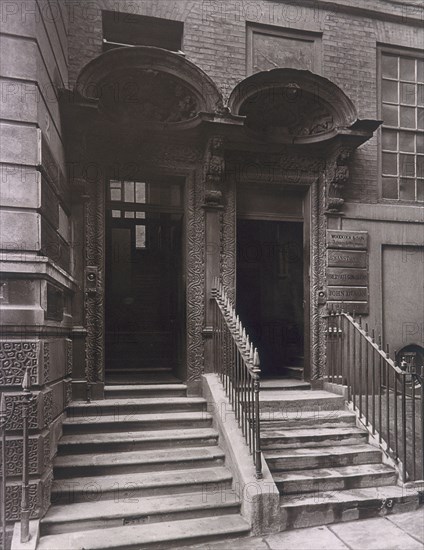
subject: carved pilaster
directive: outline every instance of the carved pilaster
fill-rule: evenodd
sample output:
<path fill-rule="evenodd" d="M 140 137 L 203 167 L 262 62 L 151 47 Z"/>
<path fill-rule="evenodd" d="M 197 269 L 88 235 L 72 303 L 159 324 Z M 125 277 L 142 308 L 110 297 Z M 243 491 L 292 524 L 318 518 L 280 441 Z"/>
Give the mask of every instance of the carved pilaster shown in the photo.
<path fill-rule="evenodd" d="M 187 198 L 187 317 L 187 382 L 192 383 L 199 382 L 203 372 L 204 360 L 204 352 L 202 334 L 205 307 L 204 300 L 205 261 L 205 212 L 202 207 L 204 203 L 204 179 L 200 177 L 196 186 L 195 177 L 189 177 L 186 184 Z"/>
<path fill-rule="evenodd" d="M 92 288 L 88 289 L 86 279 L 85 308 L 87 334 L 86 345 L 86 378 L 89 383 L 101 382 L 103 378 L 104 366 L 104 278 L 105 248 L 104 244 L 105 232 L 105 191 L 103 183 L 95 181 L 87 183 L 87 201 L 85 205 L 86 249 L 86 268 L 93 268 L 97 278 Z"/>
<path fill-rule="evenodd" d="M 223 192 L 222 188 L 224 175 L 224 141 L 222 136 L 215 136 L 209 139 L 206 149 L 203 168 L 205 206 L 210 207 L 217 207 L 222 206 Z"/>

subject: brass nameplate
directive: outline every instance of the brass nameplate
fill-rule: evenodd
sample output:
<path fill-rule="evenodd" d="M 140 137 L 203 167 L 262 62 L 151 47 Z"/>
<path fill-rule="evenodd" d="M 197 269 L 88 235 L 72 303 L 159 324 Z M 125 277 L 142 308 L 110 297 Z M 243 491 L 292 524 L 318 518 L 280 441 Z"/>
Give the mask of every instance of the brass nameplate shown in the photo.
<path fill-rule="evenodd" d="M 336 310 L 342 310 L 350 314 L 365 315 L 369 314 L 369 306 L 368 302 L 354 301 L 343 302 L 335 301 L 327 302 L 327 307 L 329 311 Z"/>
<path fill-rule="evenodd" d="M 326 273 L 327 277 L 327 285 L 332 286 L 368 286 L 368 271 L 365 269 L 349 268 L 327 267 Z"/>
<path fill-rule="evenodd" d="M 367 251 L 354 251 L 336 250 L 328 249 L 327 252 L 327 265 L 330 267 L 344 267 L 363 268 L 367 267 Z"/>
<path fill-rule="evenodd" d="M 327 297 L 328 301 L 338 301 L 342 302 L 347 301 L 368 301 L 368 289 L 365 287 L 333 287 L 329 286 L 327 290 Z"/>
<path fill-rule="evenodd" d="M 356 249 L 367 250 L 368 246 L 368 233 L 365 231 L 332 230 L 331 230 L 327 230 L 327 248 L 344 249 Z"/>

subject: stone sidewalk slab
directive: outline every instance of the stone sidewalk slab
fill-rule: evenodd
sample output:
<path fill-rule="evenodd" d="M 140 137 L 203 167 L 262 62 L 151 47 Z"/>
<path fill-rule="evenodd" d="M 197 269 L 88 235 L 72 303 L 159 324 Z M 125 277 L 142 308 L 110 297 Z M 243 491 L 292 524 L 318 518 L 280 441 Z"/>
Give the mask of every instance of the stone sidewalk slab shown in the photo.
<path fill-rule="evenodd" d="M 410 535 L 415 538 L 419 541 L 424 545 L 424 507 L 420 509 L 420 510 L 408 513 L 391 515 L 392 516 L 387 516 L 387 519 L 403 530 Z"/>
<path fill-rule="evenodd" d="M 304 550 L 308 549 L 313 550 L 346 550 L 350 549 L 340 539 L 325 526 L 320 527 L 316 527 L 283 532 L 276 534 L 264 537 L 269 546 L 269 550 Z"/>
<path fill-rule="evenodd" d="M 366 520 L 330 525 L 329 529 L 334 533 L 352 550 L 423 550 L 423 544 L 411 536 L 386 518 L 373 518 Z"/>

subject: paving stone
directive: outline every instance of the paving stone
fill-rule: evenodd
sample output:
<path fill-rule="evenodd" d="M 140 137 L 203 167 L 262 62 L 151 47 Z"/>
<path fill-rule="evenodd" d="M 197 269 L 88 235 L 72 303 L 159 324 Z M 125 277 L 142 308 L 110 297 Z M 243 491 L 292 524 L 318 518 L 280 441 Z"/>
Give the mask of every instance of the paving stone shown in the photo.
<path fill-rule="evenodd" d="M 307 548 L 315 550 L 345 550 L 350 547 L 345 544 L 333 533 L 326 527 L 315 527 L 304 529 L 291 531 L 267 536 L 266 540 L 271 550 L 306 550 Z"/>
<path fill-rule="evenodd" d="M 334 533 L 352 550 L 422 550 L 424 546 L 401 529 L 386 519 L 374 518 L 358 522 L 352 522 L 330 526 L 329 529 Z"/>
<path fill-rule="evenodd" d="M 398 527 L 402 529 L 412 536 L 417 539 L 424 544 L 424 506 L 418 510 L 413 512 L 403 514 L 393 515 L 387 516 L 387 519 L 393 523 Z"/>

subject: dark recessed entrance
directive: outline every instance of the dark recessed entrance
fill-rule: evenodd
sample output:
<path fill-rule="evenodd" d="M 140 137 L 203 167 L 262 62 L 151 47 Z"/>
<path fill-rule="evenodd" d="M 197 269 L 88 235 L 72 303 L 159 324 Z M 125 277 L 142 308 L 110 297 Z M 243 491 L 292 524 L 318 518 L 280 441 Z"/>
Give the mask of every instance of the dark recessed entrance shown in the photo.
<path fill-rule="evenodd" d="M 109 182 L 107 209 L 106 264 L 106 382 L 173 382 L 181 373 L 184 328 L 182 236 L 183 227 L 182 198 L 183 187 L 178 182 L 142 181 L 123 181 L 113 180 Z"/>
<path fill-rule="evenodd" d="M 237 310 L 260 354 L 262 372 L 264 376 L 273 376 L 294 375 L 303 365 L 304 337 L 303 286 L 303 222 L 272 221 L 239 219 L 237 225 Z M 289 369 L 296 366 L 296 370 Z"/>

